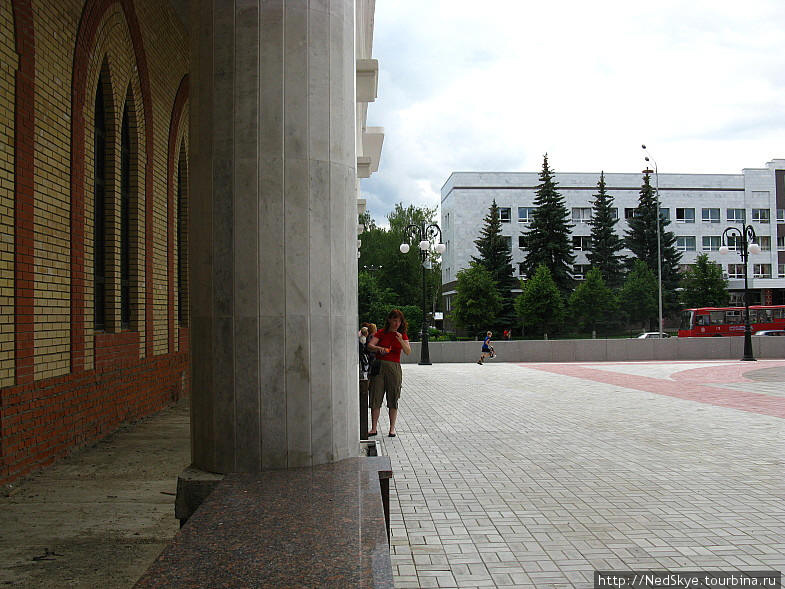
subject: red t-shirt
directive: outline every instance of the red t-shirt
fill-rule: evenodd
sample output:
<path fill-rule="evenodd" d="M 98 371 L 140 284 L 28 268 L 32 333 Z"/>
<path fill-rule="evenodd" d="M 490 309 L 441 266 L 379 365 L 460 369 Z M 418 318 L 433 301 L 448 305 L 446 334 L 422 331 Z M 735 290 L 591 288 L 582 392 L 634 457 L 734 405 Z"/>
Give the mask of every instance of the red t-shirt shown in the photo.
<path fill-rule="evenodd" d="M 374 334 L 378 341 L 375 345 L 382 347 L 389 348 L 390 352 L 386 354 L 381 354 L 377 353 L 376 357 L 381 360 L 396 362 L 400 363 L 400 358 L 402 347 L 395 334 L 395 332 L 387 332 L 383 329 L 378 331 Z M 408 337 L 405 333 L 400 335 L 402 335 L 402 339 L 408 341 Z"/>

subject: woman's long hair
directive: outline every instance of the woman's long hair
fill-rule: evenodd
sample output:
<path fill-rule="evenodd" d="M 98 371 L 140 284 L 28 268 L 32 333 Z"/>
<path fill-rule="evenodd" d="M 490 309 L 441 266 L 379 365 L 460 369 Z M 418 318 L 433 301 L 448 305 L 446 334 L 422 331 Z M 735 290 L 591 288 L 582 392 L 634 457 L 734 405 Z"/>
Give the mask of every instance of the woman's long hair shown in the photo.
<path fill-rule="evenodd" d="M 401 322 L 399 332 L 406 335 L 408 328 L 408 323 L 405 318 L 403 312 L 398 309 L 392 309 L 389 313 L 385 321 L 384 330 L 386 333 L 390 332 L 390 320 L 397 317 L 400 318 Z"/>

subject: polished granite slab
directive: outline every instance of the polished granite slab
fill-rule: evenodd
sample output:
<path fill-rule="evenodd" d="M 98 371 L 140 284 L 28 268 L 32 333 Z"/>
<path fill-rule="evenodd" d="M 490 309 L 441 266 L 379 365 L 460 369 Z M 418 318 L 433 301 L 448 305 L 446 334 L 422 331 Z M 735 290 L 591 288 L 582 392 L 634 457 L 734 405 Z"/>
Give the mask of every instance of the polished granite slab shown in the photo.
<path fill-rule="evenodd" d="M 393 587 L 391 560 L 380 484 L 387 484 L 391 475 L 390 458 L 380 456 L 352 458 L 320 466 L 246 474 L 228 474 L 189 520 L 136 585 L 141 587 Z"/>

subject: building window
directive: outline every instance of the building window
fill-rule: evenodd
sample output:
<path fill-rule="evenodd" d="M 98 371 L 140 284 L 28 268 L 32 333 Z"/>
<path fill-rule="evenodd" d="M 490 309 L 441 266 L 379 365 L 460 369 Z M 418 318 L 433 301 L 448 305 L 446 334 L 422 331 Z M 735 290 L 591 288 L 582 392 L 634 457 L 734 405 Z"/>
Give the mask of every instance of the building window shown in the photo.
<path fill-rule="evenodd" d="M 785 278 L 785 264 L 778 264 L 778 278 Z"/>
<path fill-rule="evenodd" d="M 676 246 L 677 250 L 682 251 L 696 251 L 696 236 L 678 236 L 676 239 Z"/>
<path fill-rule="evenodd" d="M 785 250 L 785 236 L 778 236 L 777 239 L 777 251 L 781 251 Z"/>
<path fill-rule="evenodd" d="M 624 217 L 627 221 L 628 220 L 634 217 L 636 209 L 634 208 L 625 208 L 624 211 Z"/>
<path fill-rule="evenodd" d="M 764 224 L 770 223 L 770 209 L 760 209 L 752 208 L 752 221 Z"/>
<path fill-rule="evenodd" d="M 525 236 L 523 235 L 519 235 L 518 238 L 518 247 L 521 249 L 525 249 Z"/>
<path fill-rule="evenodd" d="M 518 207 L 518 223 L 528 223 L 532 221 L 534 212 L 536 207 Z"/>
<path fill-rule="evenodd" d="M 753 278 L 771 278 L 771 264 L 753 264 Z"/>
<path fill-rule="evenodd" d="M 186 326 L 188 313 L 187 294 L 187 249 L 186 245 L 187 225 L 186 213 L 187 209 L 185 200 L 186 194 L 187 171 L 185 157 L 184 146 L 182 146 L 180 152 L 177 171 L 177 203 L 176 207 L 177 215 L 177 232 L 176 236 L 177 258 L 178 317 L 179 326 Z"/>
<path fill-rule="evenodd" d="M 676 223 L 695 223 L 695 208 L 676 208 Z"/>
<path fill-rule="evenodd" d="M 678 264 L 678 269 L 679 273 L 684 274 L 688 271 L 694 268 L 694 264 Z"/>
<path fill-rule="evenodd" d="M 573 278 L 577 280 L 583 280 L 591 268 L 591 264 L 574 264 L 573 267 Z"/>
<path fill-rule="evenodd" d="M 511 220 L 511 209 L 508 207 L 499 207 L 500 221 L 503 223 L 509 223 Z"/>
<path fill-rule="evenodd" d="M 741 208 L 729 208 L 726 210 L 727 216 L 727 221 L 730 222 L 744 223 L 746 219 L 745 209 Z"/>
<path fill-rule="evenodd" d="M 718 251 L 721 244 L 721 236 L 702 236 L 702 251 Z"/>
<path fill-rule="evenodd" d="M 702 221 L 706 223 L 720 223 L 720 208 L 702 208 Z"/>
<path fill-rule="evenodd" d="M 589 251 L 591 248 L 591 236 L 572 236 L 573 250 L 582 251 Z"/>
<path fill-rule="evenodd" d="M 506 247 L 508 252 L 512 252 L 512 237 L 510 236 L 502 236 Z"/>
<path fill-rule="evenodd" d="M 670 219 L 670 209 L 668 208 L 660 208 L 660 216 L 661 220 L 665 221 L 669 221 Z"/>
<path fill-rule="evenodd" d="M 610 210 L 611 214 L 611 218 L 616 221 L 619 217 L 619 209 L 616 207 L 612 207 Z"/>
<path fill-rule="evenodd" d="M 741 251 L 742 242 L 740 236 L 730 235 L 727 238 L 727 245 L 730 251 Z"/>
<path fill-rule="evenodd" d="M 447 312 L 451 311 L 451 296 L 446 296 L 444 297 L 445 311 L 447 311 Z"/>
<path fill-rule="evenodd" d="M 106 326 L 106 205 L 105 201 L 106 171 L 106 149 L 107 145 L 106 128 L 106 116 L 103 92 L 104 80 L 103 74 L 99 79 L 96 93 L 95 104 L 94 156 L 94 212 L 93 275 L 94 279 L 93 322 L 95 330 L 104 330 Z"/>
<path fill-rule="evenodd" d="M 128 110 L 128 102 L 127 100 L 123 113 L 121 135 L 121 155 L 120 194 L 121 198 L 120 209 L 120 295 L 121 329 L 129 329 L 131 321 L 131 263 L 130 244 L 131 178 L 131 156 L 130 133 Z"/>
<path fill-rule="evenodd" d="M 739 279 L 744 278 L 744 264 L 728 264 L 728 278 Z"/>
<path fill-rule="evenodd" d="M 757 241 L 760 247 L 761 247 L 761 251 L 771 251 L 771 236 L 758 236 Z"/>
<path fill-rule="evenodd" d="M 518 263 L 518 272 L 520 277 L 524 279 L 526 278 L 525 272 L 524 269 L 524 263 L 522 262 L 520 263 Z"/>
<path fill-rule="evenodd" d="M 587 223 L 591 220 L 592 216 L 592 209 L 590 208 L 572 207 L 572 223 Z"/>
<path fill-rule="evenodd" d="M 785 209 L 776 209 L 776 219 L 778 223 L 785 223 Z"/>

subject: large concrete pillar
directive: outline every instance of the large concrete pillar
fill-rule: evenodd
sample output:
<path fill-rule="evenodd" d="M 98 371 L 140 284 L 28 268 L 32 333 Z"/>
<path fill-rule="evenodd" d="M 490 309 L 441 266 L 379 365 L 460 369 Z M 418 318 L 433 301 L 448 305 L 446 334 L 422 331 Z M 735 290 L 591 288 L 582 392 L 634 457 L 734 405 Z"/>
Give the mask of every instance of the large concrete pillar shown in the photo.
<path fill-rule="evenodd" d="M 193 466 L 213 473 L 246 472 L 326 463 L 357 455 L 359 421 L 356 342 L 356 257 L 354 0 L 193 0 L 191 7 L 192 69 L 190 157 L 191 345 L 193 360 L 192 436 Z"/>

